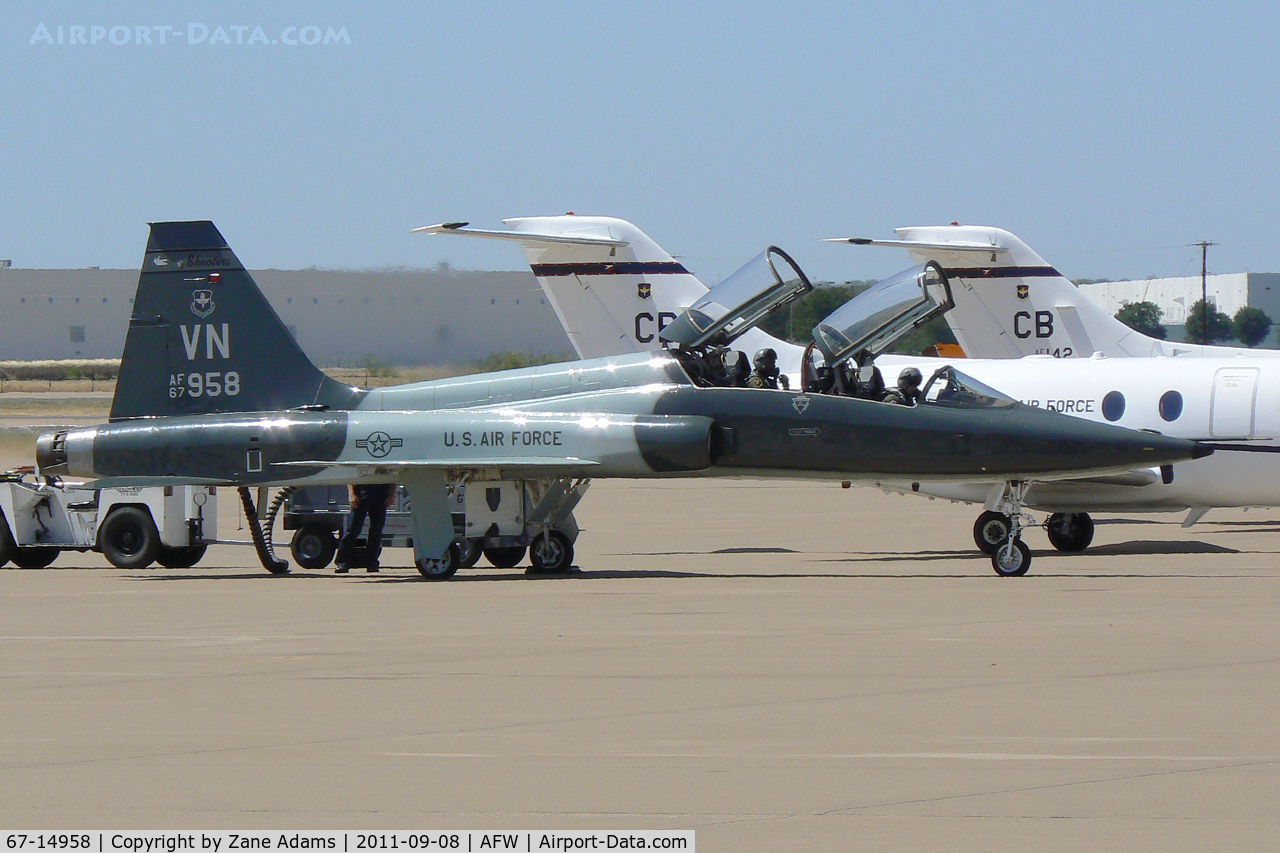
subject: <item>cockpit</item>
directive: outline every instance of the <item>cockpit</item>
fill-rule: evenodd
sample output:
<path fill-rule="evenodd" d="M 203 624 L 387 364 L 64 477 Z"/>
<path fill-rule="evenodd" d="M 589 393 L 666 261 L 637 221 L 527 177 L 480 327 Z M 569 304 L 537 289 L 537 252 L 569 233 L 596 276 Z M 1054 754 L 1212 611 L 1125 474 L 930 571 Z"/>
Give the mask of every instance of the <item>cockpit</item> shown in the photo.
<path fill-rule="evenodd" d="M 949 364 L 935 371 L 925 385 L 921 393 L 922 400 L 927 403 L 948 406 L 963 406 L 969 408 L 1006 408 L 1014 405 L 1016 401 L 957 370 Z"/>
<path fill-rule="evenodd" d="M 1014 401 L 948 365 L 933 372 L 926 382 L 917 367 L 902 370 L 894 386 L 887 386 L 874 360 L 905 335 L 954 307 L 948 278 L 939 264 L 929 261 L 877 283 L 837 309 L 811 329 L 812 342 L 804 349 L 799 372 L 800 390 L 809 393 L 838 395 L 912 406 L 923 403 L 950 406 L 997 408 L 1013 405 Z M 778 354 L 771 348 L 760 349 L 752 359 L 732 345 L 768 315 L 812 290 L 812 284 L 788 254 L 772 245 L 710 291 L 661 331 L 661 339 L 697 385 L 791 390 L 777 364 Z"/>
<path fill-rule="evenodd" d="M 765 317 L 812 290 L 812 284 L 791 258 L 779 248 L 770 246 L 707 293 L 662 330 L 660 336 L 665 345 L 676 347 L 672 351 L 696 384 L 707 386 L 776 388 L 787 381 L 777 368 L 777 353 L 771 349 L 758 352 L 750 362 L 745 353 L 732 347 L 733 342 L 753 328 Z M 772 352 L 772 364 L 767 354 Z"/>
<path fill-rule="evenodd" d="M 929 262 L 909 269 L 876 284 L 843 305 L 819 323 L 812 331 L 812 342 L 806 350 L 801 364 L 804 390 L 914 405 L 922 399 L 919 370 L 905 372 L 896 387 L 887 388 L 874 359 L 911 331 L 953 307 L 949 283 L 943 269 L 936 262 Z M 904 384 L 903 377 L 913 381 Z"/>

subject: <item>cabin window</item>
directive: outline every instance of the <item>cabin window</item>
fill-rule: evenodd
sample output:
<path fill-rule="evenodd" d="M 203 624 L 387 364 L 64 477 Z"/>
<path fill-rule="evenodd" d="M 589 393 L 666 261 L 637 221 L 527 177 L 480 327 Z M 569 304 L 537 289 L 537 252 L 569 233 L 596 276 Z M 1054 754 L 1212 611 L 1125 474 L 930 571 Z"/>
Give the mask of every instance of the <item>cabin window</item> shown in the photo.
<path fill-rule="evenodd" d="M 1118 391 L 1111 391 L 1104 396 L 1102 403 L 1102 412 L 1106 420 L 1113 422 L 1117 421 L 1123 416 L 1126 405 L 1126 401 L 1124 395 Z"/>
<path fill-rule="evenodd" d="M 1165 421 L 1170 422 L 1175 421 L 1181 414 L 1183 410 L 1183 397 L 1179 392 L 1170 390 L 1163 395 L 1159 401 L 1159 411 L 1160 415 Z"/>

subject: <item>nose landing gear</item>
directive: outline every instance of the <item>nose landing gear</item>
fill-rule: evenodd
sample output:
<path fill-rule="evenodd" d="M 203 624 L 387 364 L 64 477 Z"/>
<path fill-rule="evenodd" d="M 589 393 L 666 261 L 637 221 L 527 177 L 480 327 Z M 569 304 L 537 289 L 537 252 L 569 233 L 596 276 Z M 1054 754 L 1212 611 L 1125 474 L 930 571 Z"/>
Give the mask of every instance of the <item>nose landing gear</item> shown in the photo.
<path fill-rule="evenodd" d="M 1033 557 L 1029 548 L 1021 539 L 1021 534 L 1024 529 L 1035 524 L 1035 519 L 1023 511 L 1024 501 L 1030 484 L 1024 481 L 1008 481 L 994 508 L 980 516 L 975 528 L 975 538 L 980 548 L 991 555 L 993 569 L 997 574 L 1005 577 L 1026 575 Z M 984 543 L 991 543 L 992 538 L 997 534 L 1002 523 L 1007 525 L 1003 539 L 998 540 L 989 552 L 983 547 Z"/>

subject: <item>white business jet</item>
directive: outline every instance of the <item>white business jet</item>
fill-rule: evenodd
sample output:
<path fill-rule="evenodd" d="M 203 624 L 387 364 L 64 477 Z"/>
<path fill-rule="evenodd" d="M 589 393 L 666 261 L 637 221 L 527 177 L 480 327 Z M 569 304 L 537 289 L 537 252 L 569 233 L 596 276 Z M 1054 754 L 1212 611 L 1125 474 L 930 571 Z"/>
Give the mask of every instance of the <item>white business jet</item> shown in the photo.
<path fill-rule="evenodd" d="M 1022 402 L 1092 420 L 1214 442 L 1226 452 L 1160 469 L 1137 470 L 1119 476 L 993 488 L 989 485 L 921 482 L 880 484 L 882 489 L 985 504 L 973 530 L 976 544 L 989 554 L 1027 523 L 1024 507 L 1050 512 L 1046 527 L 1051 544 L 1063 551 L 1086 549 L 1093 537 L 1092 511 L 1188 512 L 1183 526 L 1194 524 L 1211 508 L 1280 505 L 1280 363 L 1276 358 L 1242 358 L 1229 348 L 1176 346 L 1142 337 L 1151 346 L 1201 357 L 1055 358 L 1050 352 L 1023 358 L 965 359 L 964 372 Z M 469 229 L 464 222 L 415 229 L 421 231 L 518 242 L 580 357 L 586 358 L 661 348 L 660 330 L 709 291 L 704 284 L 633 224 L 616 218 L 565 215 L 504 220 L 510 231 Z M 1006 283 L 1014 289 L 1028 280 L 1025 267 L 1049 267 L 1006 231 L 1004 251 L 969 235 L 962 240 L 912 240 L 909 249 L 918 261 L 935 248 L 969 260 L 951 270 L 981 266 L 974 258 L 980 247 L 986 258 L 1005 256 L 1023 266 L 1020 277 L 1007 273 Z M 1062 309 L 1063 300 L 1029 303 L 1028 311 L 1055 310 L 1054 330 L 1075 325 L 1072 319 L 1086 314 L 1079 327 L 1093 346 L 1104 341 L 1099 329 L 1111 329 L 1112 345 L 1142 346 L 1133 332 L 1105 315 L 1119 330 L 1086 313 L 1092 304 L 1077 295 L 1076 310 Z M 779 367 L 798 391 L 811 381 L 805 368 L 806 348 L 754 330 L 734 343 L 749 351 L 766 347 L 776 349 Z M 881 354 L 874 360 L 891 388 L 903 371 L 915 366 L 926 378 L 950 362 L 940 359 Z M 980 318 L 993 312 L 975 298 L 972 273 L 951 291 L 961 317 Z M 981 349 L 974 332 L 1009 337 L 998 323 L 969 320 L 962 346 Z M 1017 310 L 1010 313 L 1014 341 L 1025 327 Z M 1058 348 L 1079 346 L 1080 335 L 1052 340 Z M 856 241 L 862 244 L 901 245 L 907 241 Z M 1056 274 L 1029 278 L 1060 279 Z"/>
<path fill-rule="evenodd" d="M 895 229 L 898 239 L 832 238 L 826 242 L 905 248 L 918 263 L 931 259 L 943 266 L 951 282 L 957 306 L 945 316 L 963 350 L 971 358 L 1016 358 L 1042 354 L 1062 358 L 1086 358 L 1099 354 L 1109 357 L 1224 357 L 1273 358 L 1280 356 L 1280 351 L 1168 342 L 1154 339 L 1129 328 L 1083 294 L 1077 287 L 1015 235 L 1003 229 L 986 226 L 951 226 L 906 227 Z"/>

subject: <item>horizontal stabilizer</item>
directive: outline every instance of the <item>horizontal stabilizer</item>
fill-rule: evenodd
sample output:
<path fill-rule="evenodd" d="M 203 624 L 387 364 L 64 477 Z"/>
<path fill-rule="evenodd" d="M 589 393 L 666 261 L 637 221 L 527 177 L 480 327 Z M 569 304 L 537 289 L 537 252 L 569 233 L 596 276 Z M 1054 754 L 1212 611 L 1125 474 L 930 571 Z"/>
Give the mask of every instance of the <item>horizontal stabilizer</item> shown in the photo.
<path fill-rule="evenodd" d="M 466 228 L 467 222 L 451 222 L 411 229 L 411 233 L 447 234 L 511 241 L 529 245 L 545 245 L 560 244 L 607 247 L 622 247 L 628 245 L 628 241 L 599 236 L 583 235 L 547 234 L 518 231 L 501 231 Z"/>
<path fill-rule="evenodd" d="M 976 252 L 1000 254 L 1009 250 L 1005 247 L 990 244 L 963 242 L 936 242 L 893 240 L 882 240 L 852 237 L 854 238 L 822 238 L 822 242 L 832 242 L 883 247 L 893 247 L 897 248 L 963 252 Z"/>

